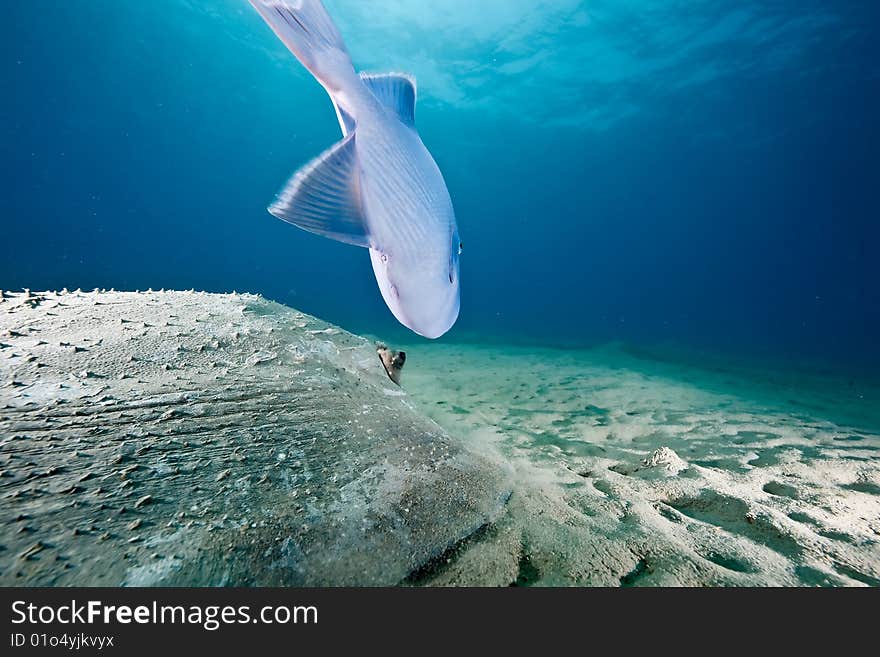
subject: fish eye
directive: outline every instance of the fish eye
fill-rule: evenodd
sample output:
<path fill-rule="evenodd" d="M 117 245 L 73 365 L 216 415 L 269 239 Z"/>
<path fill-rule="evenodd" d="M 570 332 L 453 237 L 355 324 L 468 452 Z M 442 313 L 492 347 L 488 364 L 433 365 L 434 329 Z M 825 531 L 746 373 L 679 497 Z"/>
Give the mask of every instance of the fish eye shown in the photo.
<path fill-rule="evenodd" d="M 463 247 L 463 243 L 461 242 L 459 242 L 458 249 L 458 253 L 459 255 L 462 253 Z"/>
<path fill-rule="evenodd" d="M 381 256 L 381 260 L 383 263 L 387 263 L 388 259 L 388 255 L 383 253 Z"/>

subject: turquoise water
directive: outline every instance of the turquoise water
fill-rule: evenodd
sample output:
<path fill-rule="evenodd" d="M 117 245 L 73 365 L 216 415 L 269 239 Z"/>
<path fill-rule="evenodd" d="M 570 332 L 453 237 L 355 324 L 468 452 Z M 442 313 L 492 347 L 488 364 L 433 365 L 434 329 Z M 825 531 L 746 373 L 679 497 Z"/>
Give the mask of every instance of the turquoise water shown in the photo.
<path fill-rule="evenodd" d="M 417 126 L 449 183 L 463 242 L 461 319 L 445 341 L 588 345 L 610 341 L 711 350 L 728 357 L 818 365 L 845 372 L 872 374 L 880 362 L 878 274 L 877 119 L 880 114 L 880 52 L 873 34 L 879 12 L 875 2 L 593 1 L 326 1 L 359 70 L 412 72 L 418 80 Z M 129 2 L 82 0 L 12 4 L 2 45 L 0 126 L 4 148 L 0 203 L 3 229 L 0 288 L 163 288 L 254 291 L 351 329 L 398 340 L 412 339 L 382 304 L 365 252 L 304 233 L 269 216 L 264 209 L 290 173 L 340 138 L 329 98 L 243 0 Z"/>

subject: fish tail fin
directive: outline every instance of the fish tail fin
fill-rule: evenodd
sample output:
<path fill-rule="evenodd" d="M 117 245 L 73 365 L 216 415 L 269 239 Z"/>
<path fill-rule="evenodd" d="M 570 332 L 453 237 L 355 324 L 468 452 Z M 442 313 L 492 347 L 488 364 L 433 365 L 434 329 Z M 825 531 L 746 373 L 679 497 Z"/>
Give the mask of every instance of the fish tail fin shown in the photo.
<path fill-rule="evenodd" d="M 250 0 L 251 3 L 274 32 L 296 57 L 332 95 L 342 90 L 348 81 L 355 78 L 353 66 L 342 37 L 320 0 Z"/>

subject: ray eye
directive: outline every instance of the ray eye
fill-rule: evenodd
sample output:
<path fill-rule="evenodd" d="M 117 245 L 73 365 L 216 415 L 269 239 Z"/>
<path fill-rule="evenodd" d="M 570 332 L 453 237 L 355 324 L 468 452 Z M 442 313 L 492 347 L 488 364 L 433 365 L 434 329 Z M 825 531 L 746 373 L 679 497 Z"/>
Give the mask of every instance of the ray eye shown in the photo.
<path fill-rule="evenodd" d="M 388 259 L 388 258 L 387 254 L 382 254 L 381 257 L 381 261 L 384 263 L 386 263 Z"/>
<path fill-rule="evenodd" d="M 462 252 L 463 248 L 463 244 L 464 243 L 460 242 L 458 248 L 458 250 L 459 256 Z"/>

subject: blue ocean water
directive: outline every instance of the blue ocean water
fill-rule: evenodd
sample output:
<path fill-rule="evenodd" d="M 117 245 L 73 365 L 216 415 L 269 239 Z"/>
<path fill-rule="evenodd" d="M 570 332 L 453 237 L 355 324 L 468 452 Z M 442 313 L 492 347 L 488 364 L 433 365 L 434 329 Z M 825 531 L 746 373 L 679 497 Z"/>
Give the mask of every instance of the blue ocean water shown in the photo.
<path fill-rule="evenodd" d="M 867 1 L 647 0 L 436 0 L 326 0 L 359 70 L 413 72 L 419 83 L 417 127 L 446 176 L 464 243 L 461 318 L 444 340 L 524 341 L 545 344 L 584 344 L 612 340 L 638 344 L 666 343 L 739 356 L 803 361 L 870 373 L 880 362 L 880 138 L 880 43 L 876 38 L 880 4 Z M 167 288 L 257 292 L 355 331 L 412 341 L 381 301 L 365 251 L 307 234 L 270 216 L 265 208 L 290 173 L 340 138 L 336 117 L 324 91 L 288 52 L 244 0 L 50 0 L 9 3 L 0 50 L 0 129 L 2 136 L 0 288 Z"/>

